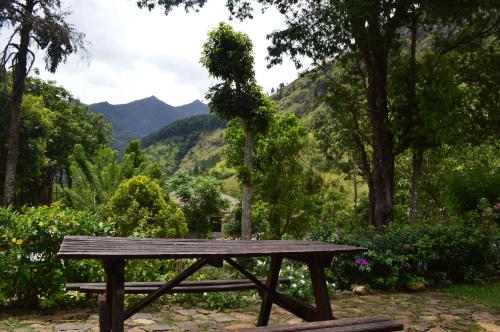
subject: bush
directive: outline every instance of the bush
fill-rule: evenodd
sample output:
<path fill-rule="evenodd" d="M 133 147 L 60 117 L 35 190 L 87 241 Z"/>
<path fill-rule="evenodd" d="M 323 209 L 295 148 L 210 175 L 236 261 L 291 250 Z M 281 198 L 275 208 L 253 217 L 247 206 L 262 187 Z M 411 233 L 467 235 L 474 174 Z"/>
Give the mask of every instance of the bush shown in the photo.
<path fill-rule="evenodd" d="M 492 275 L 500 266 L 500 262 L 498 253 L 499 243 L 498 228 L 494 225 L 485 222 L 480 224 L 468 223 L 456 223 L 451 225 L 439 224 L 403 225 L 394 223 L 382 235 L 369 229 L 362 232 L 346 234 L 339 230 L 314 238 L 337 244 L 346 244 L 369 248 L 368 252 L 354 256 L 335 257 L 331 277 L 337 286 L 341 288 L 348 288 L 353 284 L 363 284 L 380 289 L 400 289 L 405 288 L 418 280 L 430 286 L 439 286 L 448 284 L 452 282 L 469 282 L 475 279 Z"/>
<path fill-rule="evenodd" d="M 168 238 L 179 237 L 185 234 L 187 230 L 186 223 L 182 212 L 174 201 L 161 189 L 157 182 L 145 176 L 136 176 L 121 183 L 109 202 L 108 207 L 109 219 L 115 226 L 120 236 L 140 235 L 144 237 L 164 237 Z"/>
<path fill-rule="evenodd" d="M 63 287 L 67 281 L 78 282 L 103 280 L 102 266 L 99 262 L 87 260 L 62 261 L 56 256 L 64 235 L 103 235 L 108 232 L 105 226 L 92 214 L 85 212 L 79 212 L 56 205 L 25 208 L 18 212 L 9 207 L 0 209 L 0 304 L 6 304 L 45 308 L 55 306 L 66 301 L 68 296 Z"/>

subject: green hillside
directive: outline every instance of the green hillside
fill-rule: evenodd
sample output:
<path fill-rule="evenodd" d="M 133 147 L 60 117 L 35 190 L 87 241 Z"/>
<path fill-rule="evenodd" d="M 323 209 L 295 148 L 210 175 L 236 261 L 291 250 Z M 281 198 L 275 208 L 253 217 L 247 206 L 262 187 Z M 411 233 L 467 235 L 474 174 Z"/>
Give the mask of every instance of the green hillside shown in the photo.
<path fill-rule="evenodd" d="M 151 158 L 160 164 L 161 168 L 168 174 L 173 174 L 180 171 L 196 174 L 211 174 L 223 181 L 223 188 L 224 192 L 237 195 L 238 187 L 234 172 L 226 167 L 223 158 L 222 150 L 225 144 L 224 137 L 224 128 L 213 115 L 202 115 L 175 122 L 144 138 L 141 143 L 145 148 L 145 153 Z M 311 129 L 312 145 L 315 145 L 313 120 L 318 111 L 325 107 L 318 98 L 325 93 L 324 80 L 313 73 L 305 73 L 288 85 L 279 89 L 270 97 L 276 104 L 278 112 L 289 112 L 295 114 L 307 127 Z M 312 146 L 308 159 L 323 158 L 316 146 Z M 329 180 L 342 181 L 338 175 L 332 174 L 325 174 L 325 179 Z"/>

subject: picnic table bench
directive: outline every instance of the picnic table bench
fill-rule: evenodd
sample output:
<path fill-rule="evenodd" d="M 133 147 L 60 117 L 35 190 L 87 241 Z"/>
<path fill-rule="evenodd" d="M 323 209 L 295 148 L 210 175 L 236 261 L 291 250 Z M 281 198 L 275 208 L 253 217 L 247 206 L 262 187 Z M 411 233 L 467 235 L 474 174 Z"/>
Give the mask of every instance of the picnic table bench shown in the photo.
<path fill-rule="evenodd" d="M 334 320 L 329 298 L 324 269 L 330 266 L 333 256 L 345 253 L 360 253 L 366 249 L 351 246 L 335 245 L 312 241 L 272 240 L 256 241 L 173 239 L 166 239 L 103 237 L 82 237 L 66 236 L 62 243 L 58 256 L 64 259 L 102 259 L 106 275 L 105 300 L 107 323 L 101 327 L 103 331 L 122 332 L 124 325 L 124 321 L 163 295 L 186 285 L 186 279 L 206 265 L 221 267 L 224 261 L 241 273 L 261 293 L 262 301 L 257 326 L 267 326 L 272 304 L 278 305 L 308 322 Z M 124 282 L 124 261 L 132 259 L 194 259 L 195 262 L 172 279 L 153 290 L 139 303 L 125 310 L 124 305 L 124 293 L 133 291 L 134 284 Z M 277 291 L 280 271 L 283 259 L 290 259 L 305 263 L 308 267 L 311 278 L 316 307 L 295 298 Z M 271 257 L 267 278 L 264 283 L 234 259 L 241 257 Z M 104 289 L 100 284 L 95 288 Z"/>

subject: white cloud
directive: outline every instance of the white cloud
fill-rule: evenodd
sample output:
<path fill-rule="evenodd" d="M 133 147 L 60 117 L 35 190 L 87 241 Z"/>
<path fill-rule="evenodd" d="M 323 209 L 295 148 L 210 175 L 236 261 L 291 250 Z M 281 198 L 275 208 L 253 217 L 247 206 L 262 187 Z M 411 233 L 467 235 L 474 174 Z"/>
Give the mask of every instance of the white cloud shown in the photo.
<path fill-rule="evenodd" d="M 134 0 L 63 0 L 63 6 L 74 11 L 69 20 L 80 31 L 85 33 L 89 42 L 90 59 L 89 63 L 81 62 L 78 56 L 72 56 L 66 64 L 62 64 L 54 75 L 42 70 L 41 76 L 46 79 L 52 79 L 64 86 L 85 103 L 92 103 L 106 100 L 112 103 L 123 103 L 153 95 L 173 105 L 179 105 L 188 103 L 195 99 L 202 99 L 211 81 L 206 70 L 198 63 L 202 45 L 206 39 L 208 31 L 214 28 L 221 21 L 228 21 L 229 14 L 222 0 L 210 0 L 207 5 L 198 12 L 185 13 L 181 7 L 166 16 L 160 8 L 150 12 L 138 9 Z M 235 20 L 230 22 L 236 30 L 246 32 L 254 42 L 257 81 L 267 91 L 281 83 L 289 83 L 297 77 L 297 70 L 287 58 L 283 65 L 267 69 L 266 55 L 269 42 L 266 38 L 267 34 L 283 26 L 282 18 L 276 11 L 270 9 L 263 15 L 256 9 L 254 19 L 241 22 Z M 43 70 L 42 57 L 39 53 L 36 66 Z"/>

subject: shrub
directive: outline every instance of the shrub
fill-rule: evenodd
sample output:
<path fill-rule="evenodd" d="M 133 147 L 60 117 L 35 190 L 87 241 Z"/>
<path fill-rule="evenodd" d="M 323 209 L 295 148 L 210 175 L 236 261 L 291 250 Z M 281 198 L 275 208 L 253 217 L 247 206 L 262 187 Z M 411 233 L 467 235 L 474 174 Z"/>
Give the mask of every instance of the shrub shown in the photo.
<path fill-rule="evenodd" d="M 223 199 L 220 192 L 221 183 L 218 180 L 210 176 L 191 176 L 184 173 L 180 173 L 169 181 L 168 185 L 181 200 L 182 210 L 187 221 L 189 232 L 194 235 L 200 238 L 206 238 L 211 230 L 209 217 L 212 215 L 219 215 L 221 210 L 228 207 L 228 202 Z"/>
<path fill-rule="evenodd" d="M 121 183 L 109 202 L 108 207 L 109 219 L 115 226 L 120 236 L 140 235 L 147 237 L 179 237 L 186 233 L 187 229 L 186 223 L 182 212 L 174 201 L 161 189 L 157 182 L 145 176 L 136 176 Z"/>
<path fill-rule="evenodd" d="M 102 266 L 97 262 L 88 260 L 80 261 L 76 260 L 62 261 L 56 256 L 64 235 L 104 235 L 109 230 L 93 215 L 86 212 L 78 212 L 69 208 L 65 208 L 57 205 L 25 208 L 17 212 L 10 207 L 0 209 L 0 304 L 8 304 L 35 307 L 52 307 L 66 301 L 68 296 L 64 289 L 64 284 L 68 281 L 75 282 L 103 280 Z"/>
<path fill-rule="evenodd" d="M 477 225 L 473 223 L 435 224 L 405 225 L 394 223 L 382 234 L 376 233 L 370 230 L 346 234 L 339 230 L 330 233 L 325 237 L 316 239 L 325 240 L 332 243 L 354 245 L 369 248 L 368 252 L 355 256 L 335 257 L 331 277 L 340 288 L 347 288 L 354 284 L 366 284 L 379 289 L 403 289 L 418 280 L 432 286 L 446 285 L 452 282 L 467 282 L 493 274 L 500 266 L 498 253 L 499 241 L 497 226 L 486 223 Z"/>

